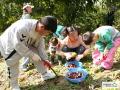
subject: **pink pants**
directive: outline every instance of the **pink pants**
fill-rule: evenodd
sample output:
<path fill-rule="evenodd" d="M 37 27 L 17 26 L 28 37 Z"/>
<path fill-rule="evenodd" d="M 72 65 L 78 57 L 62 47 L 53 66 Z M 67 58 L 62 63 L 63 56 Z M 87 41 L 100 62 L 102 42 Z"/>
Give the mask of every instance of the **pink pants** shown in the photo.
<path fill-rule="evenodd" d="M 93 64 L 98 65 L 99 65 L 104 68 L 107 69 L 111 69 L 113 65 L 113 61 L 115 53 L 118 47 L 119 45 L 120 47 L 120 36 L 118 39 L 117 37 L 113 43 L 113 47 L 111 48 L 105 58 L 104 56 L 102 60 L 99 60 L 100 52 L 99 53 L 98 49 L 94 50 L 92 54 L 93 62 Z"/>

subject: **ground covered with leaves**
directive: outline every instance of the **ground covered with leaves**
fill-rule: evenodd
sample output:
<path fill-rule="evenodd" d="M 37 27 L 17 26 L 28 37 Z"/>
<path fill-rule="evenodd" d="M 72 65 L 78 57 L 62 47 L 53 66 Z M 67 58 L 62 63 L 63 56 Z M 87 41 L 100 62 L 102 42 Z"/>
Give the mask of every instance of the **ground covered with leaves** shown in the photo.
<path fill-rule="evenodd" d="M 58 75 L 58 77 L 54 79 L 43 82 L 42 82 L 40 78 L 40 74 L 37 72 L 35 68 L 33 68 L 30 70 L 26 72 L 24 72 L 20 71 L 19 82 L 21 89 L 22 90 L 102 90 L 102 82 L 110 82 L 108 81 L 115 82 L 120 82 L 120 48 L 119 48 L 115 56 L 115 59 L 113 68 L 110 70 L 106 70 L 100 69 L 102 70 L 97 70 L 97 68 L 92 67 L 92 59 L 87 57 L 82 60 L 84 67 L 85 68 L 88 70 L 89 74 L 89 75 L 85 81 L 79 84 L 73 84 L 67 81 L 64 76 L 65 75 L 66 67 L 65 69 L 64 65 L 56 65 L 53 67 L 56 72 Z M 6 71 L 6 65 L 4 61 L 5 60 L 0 60 L 0 90 L 10 90 L 9 88 L 9 84 Z M 110 89 L 113 90 L 120 90 L 120 89 Z"/>

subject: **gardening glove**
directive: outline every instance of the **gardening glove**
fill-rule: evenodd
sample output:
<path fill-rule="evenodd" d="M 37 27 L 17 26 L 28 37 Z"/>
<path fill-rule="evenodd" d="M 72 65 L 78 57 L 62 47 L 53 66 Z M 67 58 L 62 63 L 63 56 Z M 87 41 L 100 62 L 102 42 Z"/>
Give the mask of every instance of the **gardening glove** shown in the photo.
<path fill-rule="evenodd" d="M 68 60 L 72 58 L 72 53 L 68 52 L 70 53 L 65 53 L 66 59 Z"/>
<path fill-rule="evenodd" d="M 40 61 L 41 59 L 39 55 L 35 53 L 34 53 L 32 57 L 32 60 L 35 61 Z"/>
<path fill-rule="evenodd" d="M 45 67 L 47 67 L 49 70 L 52 66 L 52 64 L 48 61 L 50 60 L 42 60 Z"/>

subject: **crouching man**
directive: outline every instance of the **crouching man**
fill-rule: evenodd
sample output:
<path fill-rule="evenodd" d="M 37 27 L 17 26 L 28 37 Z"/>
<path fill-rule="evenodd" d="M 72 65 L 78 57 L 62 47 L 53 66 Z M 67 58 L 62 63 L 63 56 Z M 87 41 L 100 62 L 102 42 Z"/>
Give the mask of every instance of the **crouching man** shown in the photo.
<path fill-rule="evenodd" d="M 8 67 L 8 73 L 9 75 L 10 83 L 12 90 L 20 90 L 20 88 L 18 84 L 19 65 L 19 60 L 23 57 L 30 57 L 35 65 L 38 71 L 41 75 L 41 77 L 43 80 L 52 79 L 50 78 L 55 78 L 55 74 L 52 73 L 48 71 L 46 67 L 45 67 L 43 62 L 45 62 L 48 60 L 47 55 L 45 51 L 45 46 L 43 36 L 47 36 L 48 34 L 53 33 L 56 31 L 57 25 L 57 20 L 55 17 L 51 16 L 45 16 L 39 20 L 29 19 L 29 20 L 27 19 L 19 20 L 14 23 L 6 30 L 5 31 L 0 37 L 0 51 L 2 55 L 5 59 L 6 63 Z"/>

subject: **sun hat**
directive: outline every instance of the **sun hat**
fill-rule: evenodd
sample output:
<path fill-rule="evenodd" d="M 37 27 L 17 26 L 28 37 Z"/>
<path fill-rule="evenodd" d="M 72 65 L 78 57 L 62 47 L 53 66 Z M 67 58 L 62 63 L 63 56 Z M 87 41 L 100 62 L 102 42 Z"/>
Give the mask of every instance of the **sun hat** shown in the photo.
<path fill-rule="evenodd" d="M 27 3 L 23 5 L 23 9 L 27 8 L 28 7 L 34 8 L 34 6 L 29 3 Z"/>

